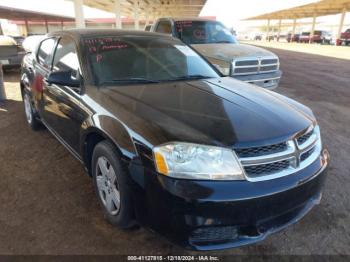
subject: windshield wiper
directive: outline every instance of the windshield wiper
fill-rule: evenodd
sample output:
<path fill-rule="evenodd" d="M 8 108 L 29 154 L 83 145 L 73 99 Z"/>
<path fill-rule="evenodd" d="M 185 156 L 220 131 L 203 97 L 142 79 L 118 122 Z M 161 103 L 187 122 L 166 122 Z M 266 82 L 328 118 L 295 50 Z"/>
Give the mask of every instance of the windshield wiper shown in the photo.
<path fill-rule="evenodd" d="M 213 77 L 202 75 L 188 75 L 186 76 L 181 76 L 165 80 L 163 81 L 173 81 L 190 80 L 196 80 L 200 79 L 213 78 Z"/>
<path fill-rule="evenodd" d="M 159 83 L 160 81 L 144 78 L 122 78 L 118 79 L 112 79 L 100 82 L 99 84 L 101 85 L 103 84 L 120 83 L 124 84 L 131 83 Z"/>
<path fill-rule="evenodd" d="M 215 41 L 215 43 L 232 43 L 232 42 L 227 40 L 224 40 L 220 41 Z"/>

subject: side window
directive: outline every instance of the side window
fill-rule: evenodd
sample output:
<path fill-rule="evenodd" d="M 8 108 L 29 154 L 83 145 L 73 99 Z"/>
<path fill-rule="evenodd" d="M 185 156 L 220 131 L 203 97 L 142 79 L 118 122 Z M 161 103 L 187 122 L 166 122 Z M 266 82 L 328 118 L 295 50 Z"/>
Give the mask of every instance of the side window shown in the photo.
<path fill-rule="evenodd" d="M 172 32 L 171 23 L 168 21 L 160 21 L 157 26 L 156 31 L 156 32 L 161 33 L 168 34 L 172 34 Z"/>
<path fill-rule="evenodd" d="M 68 38 L 61 38 L 58 43 L 54 56 L 53 65 L 53 71 L 72 71 L 73 74 L 78 72 L 79 70 L 79 62 L 77 53 L 75 43 L 72 39 Z"/>
<path fill-rule="evenodd" d="M 50 38 L 45 40 L 40 44 L 40 47 L 38 51 L 37 58 L 39 63 L 48 69 L 50 69 L 51 65 L 51 61 L 52 57 L 51 55 L 55 44 L 55 40 L 54 38 Z"/>

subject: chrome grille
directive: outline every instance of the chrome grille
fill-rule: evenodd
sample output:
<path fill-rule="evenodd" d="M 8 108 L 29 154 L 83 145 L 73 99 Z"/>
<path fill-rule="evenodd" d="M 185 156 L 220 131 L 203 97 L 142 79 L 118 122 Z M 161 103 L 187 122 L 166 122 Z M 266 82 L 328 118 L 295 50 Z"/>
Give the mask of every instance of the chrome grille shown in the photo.
<path fill-rule="evenodd" d="M 235 74 L 246 74 L 253 73 L 255 74 L 257 72 L 258 68 L 256 67 L 244 67 L 240 68 L 236 68 L 235 70 Z"/>
<path fill-rule="evenodd" d="M 312 148 L 301 155 L 300 160 L 302 162 L 304 161 L 311 156 L 315 149 L 314 147 Z"/>
<path fill-rule="evenodd" d="M 259 147 L 255 147 L 238 149 L 235 150 L 237 155 L 240 157 L 253 157 L 276 153 L 284 151 L 287 149 L 287 143 L 285 142 L 277 144 Z"/>
<path fill-rule="evenodd" d="M 255 74 L 273 72 L 278 70 L 279 66 L 279 60 L 276 58 L 264 57 L 266 58 L 249 58 L 234 60 L 232 64 L 232 75 L 244 75 Z"/>
<path fill-rule="evenodd" d="M 310 131 L 308 131 L 300 136 L 286 142 L 260 147 L 240 148 L 236 148 L 235 151 L 245 172 L 246 177 L 248 181 L 261 181 L 281 177 L 292 174 L 306 167 L 315 161 L 321 152 L 321 142 L 318 125 Z"/>
<path fill-rule="evenodd" d="M 298 137 L 297 140 L 298 144 L 301 145 L 307 141 L 311 136 L 313 133 L 311 130 L 310 132 L 308 132 L 305 134 Z"/>
<path fill-rule="evenodd" d="M 245 61 L 238 61 L 236 62 L 236 66 L 242 66 L 255 65 L 259 65 L 259 61 L 257 60 L 247 60 Z"/>
<path fill-rule="evenodd" d="M 270 64 L 278 64 L 278 59 L 265 59 L 261 61 L 262 66 L 263 65 Z"/>
<path fill-rule="evenodd" d="M 245 167 L 245 171 L 247 175 L 251 177 L 256 177 L 265 174 L 271 174 L 282 171 L 290 166 L 290 161 L 288 160 L 284 160 L 280 161 L 267 164 L 265 164 L 250 166 Z"/>

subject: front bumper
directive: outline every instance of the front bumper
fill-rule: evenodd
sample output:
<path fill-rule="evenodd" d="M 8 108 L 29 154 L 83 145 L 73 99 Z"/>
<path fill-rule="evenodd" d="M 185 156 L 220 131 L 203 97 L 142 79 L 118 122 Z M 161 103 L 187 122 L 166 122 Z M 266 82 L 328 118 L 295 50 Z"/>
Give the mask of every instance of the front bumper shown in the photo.
<path fill-rule="evenodd" d="M 326 168 L 328 164 L 328 152 L 324 151 L 320 157 L 313 164 L 293 175 L 271 180 L 259 182 L 237 181 L 200 181 L 173 179 L 162 175 L 158 175 L 152 171 L 145 171 L 145 194 L 135 202 L 144 206 L 137 213 L 145 223 L 171 240 L 185 247 L 197 250 L 208 250 L 228 248 L 254 243 L 263 240 L 270 234 L 280 230 L 302 218 L 314 205 L 318 204 L 321 198 L 321 191 L 326 175 Z"/>
<path fill-rule="evenodd" d="M 271 73 L 265 73 L 250 75 L 236 75 L 238 76 L 233 75 L 232 77 L 242 81 L 257 85 L 264 88 L 269 89 L 274 89 L 278 87 L 282 73 L 283 72 L 279 70 Z"/>

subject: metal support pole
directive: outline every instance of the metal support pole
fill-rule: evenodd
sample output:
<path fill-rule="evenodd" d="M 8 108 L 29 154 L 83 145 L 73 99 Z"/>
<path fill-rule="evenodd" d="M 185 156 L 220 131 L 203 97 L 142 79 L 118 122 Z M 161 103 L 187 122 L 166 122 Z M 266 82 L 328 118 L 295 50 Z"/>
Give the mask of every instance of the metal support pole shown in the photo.
<path fill-rule="evenodd" d="M 295 37 L 296 31 L 296 27 L 297 19 L 294 19 L 293 22 L 292 39 Z"/>
<path fill-rule="evenodd" d="M 279 42 L 281 30 L 281 27 L 282 19 L 279 19 L 278 29 L 277 40 Z"/>
<path fill-rule="evenodd" d="M 150 11 L 147 7 L 145 17 L 145 25 L 146 27 L 149 23 L 150 17 L 150 13 L 149 15 Z"/>
<path fill-rule="evenodd" d="M 344 7 L 342 11 L 341 17 L 338 30 L 337 36 L 337 40 L 340 39 L 342 31 L 342 29 L 343 27 L 346 14 L 346 10 L 347 11 L 345 7 Z"/>
<path fill-rule="evenodd" d="M 29 26 L 28 21 L 26 18 L 25 22 L 26 36 L 28 36 L 29 32 Z"/>
<path fill-rule="evenodd" d="M 139 4 L 138 0 L 134 0 L 134 22 L 135 30 L 139 30 Z"/>
<path fill-rule="evenodd" d="M 314 34 L 316 22 L 316 14 L 313 15 L 312 28 L 310 34 L 309 44 L 310 43 L 314 42 L 313 41 Z"/>
<path fill-rule="evenodd" d="M 48 22 L 46 19 L 45 22 L 46 33 L 49 33 L 49 29 Z"/>
<path fill-rule="evenodd" d="M 270 30 L 270 19 L 268 19 L 266 36 L 266 40 L 269 41 L 270 41 L 270 36 L 269 38 Z"/>
<path fill-rule="evenodd" d="M 79 28 L 85 28 L 85 23 L 83 9 L 83 0 L 74 0 L 75 19 L 76 27 Z"/>
<path fill-rule="evenodd" d="M 122 29 L 121 11 L 121 0 L 115 0 L 115 11 L 116 27 L 118 29 Z"/>

